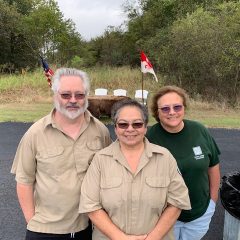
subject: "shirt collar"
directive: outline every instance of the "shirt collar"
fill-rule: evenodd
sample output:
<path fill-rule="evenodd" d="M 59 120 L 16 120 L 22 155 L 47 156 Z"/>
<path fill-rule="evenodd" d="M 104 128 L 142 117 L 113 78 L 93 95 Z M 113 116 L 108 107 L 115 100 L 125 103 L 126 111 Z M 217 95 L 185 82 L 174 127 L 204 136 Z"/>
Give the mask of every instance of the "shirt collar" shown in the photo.
<path fill-rule="evenodd" d="M 44 128 L 46 128 L 51 125 L 51 126 L 55 128 L 57 127 L 56 124 L 55 120 L 54 120 L 53 116 L 56 111 L 56 110 L 57 109 L 53 108 L 50 113 L 46 116 L 46 119 L 44 124 Z M 84 114 L 85 122 L 87 126 L 90 122 L 91 121 L 95 120 L 94 119 L 93 115 L 87 110 L 86 110 Z"/>

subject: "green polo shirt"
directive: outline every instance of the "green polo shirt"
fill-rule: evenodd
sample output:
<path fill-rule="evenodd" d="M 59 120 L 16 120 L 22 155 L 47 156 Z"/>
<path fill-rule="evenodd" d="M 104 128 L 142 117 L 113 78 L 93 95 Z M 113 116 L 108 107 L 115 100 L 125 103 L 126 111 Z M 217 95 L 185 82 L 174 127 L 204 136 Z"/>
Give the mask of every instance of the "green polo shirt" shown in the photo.
<path fill-rule="evenodd" d="M 153 125 L 148 131 L 146 135 L 150 142 L 157 144 L 166 148 L 171 152 L 177 161 L 180 170 L 187 186 L 189 190 L 189 194 L 192 208 L 191 210 L 183 210 L 178 220 L 185 222 L 188 222 L 198 218 L 204 214 L 209 204 L 210 196 L 208 172 L 208 168 L 217 165 L 219 161 L 218 155 L 221 153 L 216 143 L 208 131 L 202 124 L 188 120 L 184 120 L 184 127 L 179 133 L 170 133 L 163 129 L 160 123 Z"/>

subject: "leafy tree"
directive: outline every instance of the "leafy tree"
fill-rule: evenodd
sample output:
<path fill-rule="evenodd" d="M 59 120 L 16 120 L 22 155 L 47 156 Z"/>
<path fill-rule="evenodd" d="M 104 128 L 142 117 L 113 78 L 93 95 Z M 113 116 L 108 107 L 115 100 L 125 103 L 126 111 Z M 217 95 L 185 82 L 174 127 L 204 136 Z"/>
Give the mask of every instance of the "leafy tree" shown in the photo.
<path fill-rule="evenodd" d="M 174 0 L 138 0 L 136 5 L 136 1 L 129 1 L 125 3 L 124 9 L 128 16 L 129 20 L 127 24 L 128 28 L 126 35 L 130 43 L 128 44 L 131 46 L 130 50 L 133 54 L 133 52 L 139 52 L 140 49 L 146 48 L 148 41 L 152 38 L 156 40 L 157 37 L 155 37 L 160 31 L 162 35 L 163 33 L 167 33 L 166 30 L 177 20 L 181 18 L 185 18 L 189 14 L 195 11 L 200 6 L 205 9 L 210 8 L 215 4 L 223 1 L 218 0 L 188 0 L 184 1 Z M 135 56 L 132 62 L 138 63 L 139 59 Z"/>
<path fill-rule="evenodd" d="M 0 3 L 0 33 L 1 31 L 0 40 L 0 64 L 3 68 L 2 71 L 6 71 L 10 72 L 15 71 L 16 67 L 20 67 L 24 65 L 22 64 L 21 59 L 22 61 L 21 53 L 24 52 L 24 48 L 20 48 L 18 47 L 22 47 L 21 34 L 20 36 L 21 30 L 21 14 L 18 13 L 16 6 L 12 5 L 10 5 L 6 2 L 1 0 Z M 19 51 L 16 50 L 18 49 Z"/>
<path fill-rule="evenodd" d="M 70 62 L 73 57 L 80 54 L 83 43 L 83 41 L 80 35 L 75 28 L 75 24 L 69 19 L 65 20 L 62 13 L 60 11 L 56 1 L 52 0 L 38 0 L 37 5 L 34 6 L 34 10 L 27 16 L 24 18 L 25 30 L 27 34 L 29 42 L 36 47 L 34 48 L 46 57 L 52 62 L 59 63 L 62 65 Z"/>
<path fill-rule="evenodd" d="M 153 38 L 147 43 L 152 43 L 155 41 L 163 43 L 154 49 L 159 53 L 157 59 L 162 72 L 168 76 L 168 82 L 182 86 L 193 94 L 199 93 L 210 98 L 220 99 L 224 96 L 231 100 L 232 103 L 236 102 L 239 95 L 239 85 L 240 41 L 240 3 L 224 3 L 217 6 L 209 11 L 199 8 L 193 13 L 182 19 L 174 22 L 170 29 L 167 38 L 160 32 Z"/>

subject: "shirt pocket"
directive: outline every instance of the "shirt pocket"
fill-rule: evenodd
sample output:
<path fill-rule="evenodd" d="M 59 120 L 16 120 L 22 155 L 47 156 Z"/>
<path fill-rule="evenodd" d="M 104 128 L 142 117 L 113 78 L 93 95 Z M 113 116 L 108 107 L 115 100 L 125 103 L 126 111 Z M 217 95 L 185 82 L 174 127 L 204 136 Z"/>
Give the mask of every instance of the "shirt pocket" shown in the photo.
<path fill-rule="evenodd" d="M 64 159 L 64 148 L 60 146 L 58 147 L 46 148 L 43 150 L 39 151 L 36 157 L 37 159 L 37 167 L 40 173 L 41 172 L 45 172 L 49 174 L 49 175 L 53 177 L 57 177 L 61 175 L 65 172 L 67 167 L 66 164 L 66 160 L 68 159 Z"/>
<path fill-rule="evenodd" d="M 168 188 L 170 181 L 171 180 L 167 177 L 146 177 L 146 193 L 148 197 L 148 204 L 149 204 L 151 208 L 155 208 L 162 209 L 165 205 L 167 201 Z"/>
<path fill-rule="evenodd" d="M 85 144 L 81 146 L 82 147 L 77 150 L 76 159 L 76 166 L 78 174 L 83 178 L 93 158 L 96 153 L 97 152 L 103 148 L 101 139 L 100 137 L 96 137 L 91 140 L 87 140 Z"/>
<path fill-rule="evenodd" d="M 101 199 L 101 203 L 104 209 L 105 209 L 108 211 L 112 210 L 110 209 L 118 208 L 121 206 L 122 202 L 122 178 L 120 177 L 108 177 L 110 178 L 105 178 L 101 180 L 100 186 L 101 188 L 100 195 Z"/>

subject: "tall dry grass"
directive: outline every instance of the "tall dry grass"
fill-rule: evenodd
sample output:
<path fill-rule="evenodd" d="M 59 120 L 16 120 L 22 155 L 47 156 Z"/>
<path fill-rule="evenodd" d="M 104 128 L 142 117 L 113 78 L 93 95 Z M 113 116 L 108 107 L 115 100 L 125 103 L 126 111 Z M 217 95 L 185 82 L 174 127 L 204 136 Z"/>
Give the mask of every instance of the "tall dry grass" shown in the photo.
<path fill-rule="evenodd" d="M 0 75 L 0 103 L 26 103 L 39 102 L 37 103 L 52 102 L 51 97 L 52 93 L 42 69 L 38 69 L 35 71 L 17 75 Z M 139 68 L 122 67 L 116 68 L 106 66 L 104 67 L 99 67 L 84 69 L 88 74 L 90 78 L 91 88 L 90 95 L 93 95 L 96 88 L 107 88 L 109 95 L 113 94 L 114 89 L 122 88 L 127 90 L 127 96 L 134 97 L 135 90 L 142 88 L 142 74 Z M 204 109 L 219 109 L 224 110 L 228 107 L 225 101 L 217 102 L 208 102 L 203 99 L 205 98 L 200 97 L 196 94 L 197 98 L 195 100 L 191 99 L 190 104 L 191 108 Z M 164 85 L 164 80 L 158 75 L 159 82 L 156 82 L 152 74 L 144 74 L 143 88 L 149 91 L 149 96 L 150 100 L 154 93 L 156 93 L 160 87 Z"/>
<path fill-rule="evenodd" d="M 51 91 L 48 86 L 46 79 L 42 70 L 40 68 L 34 72 L 30 72 L 25 74 L 15 75 L 0 75 L 0 103 L 19 102 L 34 102 L 49 101 L 51 98 Z M 139 69 L 132 69 L 129 67 L 121 67 L 117 68 L 105 67 L 95 67 L 97 68 L 85 69 L 90 78 L 91 88 L 90 94 L 94 94 L 94 89 L 99 88 L 107 88 L 110 95 L 113 94 L 113 90 L 118 88 L 122 88 L 127 90 L 128 96 L 133 97 L 136 89 L 142 89 L 142 75 Z M 144 88 L 148 90 L 151 93 L 153 93 L 162 85 L 161 82 L 156 82 L 151 74 L 149 74 L 144 76 Z"/>
<path fill-rule="evenodd" d="M 48 85 L 48 84 L 42 69 L 39 69 L 34 72 L 30 72 L 20 75 L 0 75 L 0 121 L 35 121 L 49 112 L 52 107 L 52 92 Z M 202 97 L 197 94 L 195 99 L 190 99 L 190 107 L 186 112 L 186 118 L 199 121 L 208 126 L 213 127 L 240 128 L 240 110 L 239 106 L 233 109 L 228 106 L 224 100 L 220 102 L 208 102 Z M 95 68 L 87 69 L 85 70 L 89 75 L 91 82 L 91 90 L 90 94 L 93 95 L 96 88 L 107 88 L 109 95 L 113 94 L 113 90 L 119 88 L 126 89 L 129 97 L 134 97 L 135 89 L 142 89 L 142 75 L 139 69 L 132 69 L 128 67 L 110 68 L 112 67 L 97 67 Z M 151 74 L 147 74 L 144 78 L 144 88 L 150 92 L 149 97 L 148 106 L 150 106 L 152 96 L 160 87 L 164 85 L 164 82 L 160 76 L 158 76 L 159 82 L 157 83 Z M 150 125 L 154 123 L 154 119 L 150 116 Z"/>

